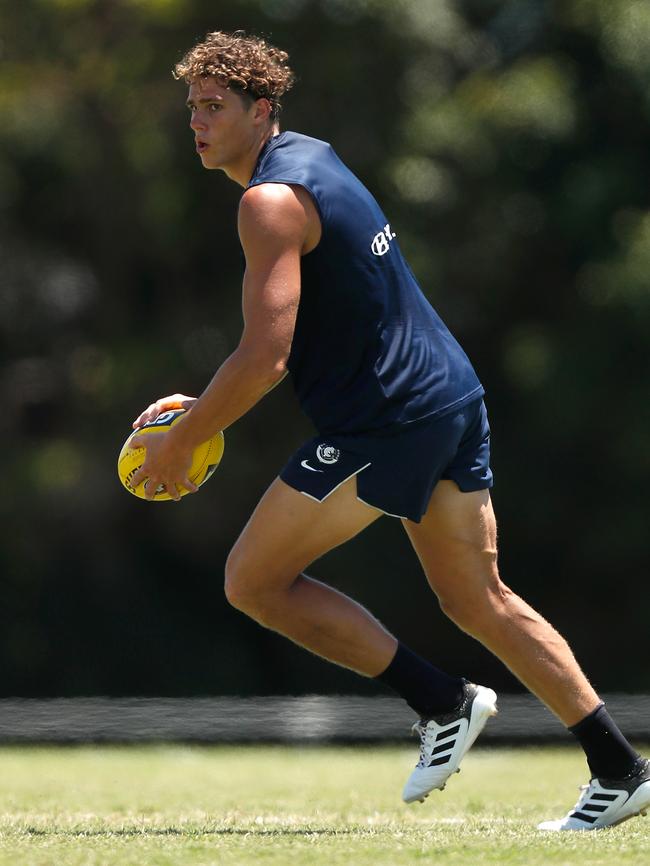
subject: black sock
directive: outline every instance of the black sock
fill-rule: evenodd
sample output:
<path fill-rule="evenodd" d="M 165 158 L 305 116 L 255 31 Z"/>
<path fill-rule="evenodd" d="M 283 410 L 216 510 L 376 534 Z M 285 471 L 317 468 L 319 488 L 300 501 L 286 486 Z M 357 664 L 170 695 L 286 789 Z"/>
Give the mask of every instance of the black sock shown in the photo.
<path fill-rule="evenodd" d="M 601 779 L 619 780 L 631 775 L 638 769 L 641 759 L 638 753 L 632 748 L 606 710 L 602 703 L 585 718 L 568 729 L 575 735 L 585 752 L 589 767 L 594 777 Z"/>
<path fill-rule="evenodd" d="M 376 678 L 390 687 L 406 700 L 410 707 L 423 718 L 429 718 L 452 711 L 458 707 L 463 700 L 465 679 L 448 675 L 414 653 L 400 642 L 396 654 L 386 670 Z"/>

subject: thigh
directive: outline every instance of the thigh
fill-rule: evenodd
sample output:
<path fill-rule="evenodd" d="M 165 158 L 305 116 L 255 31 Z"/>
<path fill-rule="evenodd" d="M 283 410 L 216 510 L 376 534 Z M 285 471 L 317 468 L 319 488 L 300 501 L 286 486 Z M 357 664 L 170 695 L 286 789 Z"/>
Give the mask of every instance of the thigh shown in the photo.
<path fill-rule="evenodd" d="M 356 494 L 356 477 L 351 477 L 321 503 L 297 491 L 277 477 L 262 498 L 234 546 L 229 558 L 227 569 L 245 577 L 247 584 L 265 587 L 287 585 L 313 561 L 356 535 L 382 515 L 381 511 L 358 500 Z"/>
<path fill-rule="evenodd" d="M 424 569 L 429 583 L 442 602 L 461 594 L 466 595 L 479 592 L 498 584 L 496 522 L 488 489 L 462 493 L 453 481 L 441 480 L 435 488 L 427 510 L 420 523 L 404 520 L 403 524 Z"/>

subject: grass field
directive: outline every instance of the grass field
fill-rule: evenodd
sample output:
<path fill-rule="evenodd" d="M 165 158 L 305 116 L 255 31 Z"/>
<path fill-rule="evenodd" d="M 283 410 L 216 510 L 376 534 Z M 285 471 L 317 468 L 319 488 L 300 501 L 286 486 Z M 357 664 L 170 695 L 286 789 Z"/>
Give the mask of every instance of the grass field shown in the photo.
<path fill-rule="evenodd" d="M 199 866 L 252 864 L 294 866 L 389 866 L 426 863 L 438 866 L 496 864 L 617 866 L 650 864 L 650 819 L 638 818 L 601 833 L 547 835 L 534 830 L 537 821 L 565 813 L 577 797 L 577 785 L 586 780 L 584 761 L 577 750 L 476 748 L 463 762 L 463 772 L 451 780 L 445 792 L 432 794 L 424 805 L 406 806 L 400 802 L 401 786 L 416 757 L 416 749 L 377 747 L 159 747 L 0 748 L 0 865 L 5 866 Z"/>

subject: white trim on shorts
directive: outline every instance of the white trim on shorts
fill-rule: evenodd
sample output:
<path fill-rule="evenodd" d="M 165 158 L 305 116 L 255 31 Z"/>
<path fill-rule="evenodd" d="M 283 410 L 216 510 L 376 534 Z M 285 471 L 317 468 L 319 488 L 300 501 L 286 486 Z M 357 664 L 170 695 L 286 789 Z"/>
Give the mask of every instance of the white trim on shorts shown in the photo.
<path fill-rule="evenodd" d="M 408 520 L 409 518 L 399 515 L 393 514 L 367 502 L 357 495 L 357 499 L 364 504 L 377 510 L 381 511 L 384 515 L 404 520 Z"/>
<path fill-rule="evenodd" d="M 322 503 L 341 486 L 353 477 L 360 473 L 360 472 L 372 464 L 370 462 L 359 468 L 359 469 L 352 473 L 340 482 L 321 499 L 319 499 L 304 491 L 299 491 L 300 493 L 317 502 Z"/>

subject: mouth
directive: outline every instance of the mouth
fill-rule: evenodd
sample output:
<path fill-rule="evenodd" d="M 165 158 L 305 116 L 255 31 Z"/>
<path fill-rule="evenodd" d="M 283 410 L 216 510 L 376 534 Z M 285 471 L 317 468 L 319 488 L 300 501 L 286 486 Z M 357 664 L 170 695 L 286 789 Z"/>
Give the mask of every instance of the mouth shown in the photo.
<path fill-rule="evenodd" d="M 199 154 L 200 153 L 204 151 L 209 147 L 208 143 L 200 140 L 196 140 L 196 150 Z"/>

